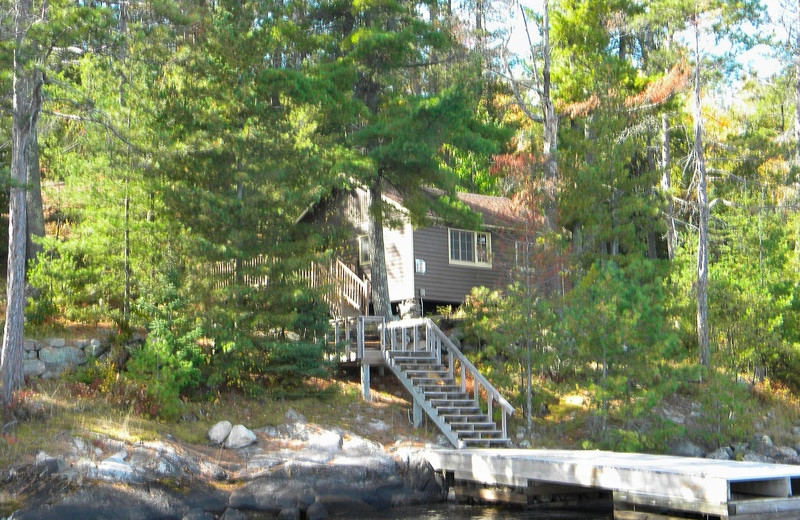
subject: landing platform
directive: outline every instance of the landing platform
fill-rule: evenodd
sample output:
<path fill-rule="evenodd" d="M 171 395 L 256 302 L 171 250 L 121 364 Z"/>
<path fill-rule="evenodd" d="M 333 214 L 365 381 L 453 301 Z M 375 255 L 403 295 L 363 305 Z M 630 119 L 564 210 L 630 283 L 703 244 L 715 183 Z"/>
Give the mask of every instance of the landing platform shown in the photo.
<path fill-rule="evenodd" d="M 739 520 L 784 520 L 800 518 L 800 466 L 596 451 L 482 449 L 465 450 L 438 450 L 430 452 L 429 460 L 436 471 L 441 472 L 455 485 L 466 484 L 515 489 L 530 500 L 539 493 L 549 495 L 561 492 L 567 494 L 580 490 L 598 490 L 612 492 L 616 519 L 681 518 L 729 518 Z"/>

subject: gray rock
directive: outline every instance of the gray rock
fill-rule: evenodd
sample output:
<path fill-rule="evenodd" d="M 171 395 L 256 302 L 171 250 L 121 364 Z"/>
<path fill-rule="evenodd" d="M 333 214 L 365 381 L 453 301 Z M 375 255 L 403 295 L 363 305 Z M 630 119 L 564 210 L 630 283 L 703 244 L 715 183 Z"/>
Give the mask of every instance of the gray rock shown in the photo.
<path fill-rule="evenodd" d="M 773 459 L 764 455 L 756 453 L 748 453 L 743 456 L 742 460 L 749 462 L 766 463 L 773 463 L 774 461 Z"/>
<path fill-rule="evenodd" d="M 89 344 L 89 340 L 85 339 L 77 339 L 72 342 L 72 345 L 78 348 L 85 349 Z"/>
<path fill-rule="evenodd" d="M 693 443 L 685 439 L 682 439 L 672 446 L 669 452 L 670 454 L 675 456 L 699 458 L 705 456 L 705 450 Z"/>
<path fill-rule="evenodd" d="M 295 507 L 286 508 L 280 511 L 277 517 L 280 520 L 301 520 L 301 512 L 299 508 L 295 506 Z"/>
<path fill-rule="evenodd" d="M 326 520 L 328 517 L 328 512 L 324 505 L 318 502 L 315 502 L 309 506 L 306 512 L 306 520 Z"/>
<path fill-rule="evenodd" d="M 66 340 L 63 338 L 50 338 L 46 341 L 49 347 L 58 348 L 62 348 L 66 346 Z"/>
<path fill-rule="evenodd" d="M 100 356 L 105 350 L 105 349 L 101 343 L 98 339 L 92 339 L 89 343 L 84 349 L 88 354 L 94 357 Z"/>
<path fill-rule="evenodd" d="M 33 340 L 25 340 L 23 346 L 24 346 L 24 350 L 29 351 L 37 351 L 41 348 L 41 344 L 37 341 Z"/>
<path fill-rule="evenodd" d="M 765 448 L 771 448 L 775 446 L 771 438 L 767 435 L 760 434 L 756 434 L 750 442 L 750 448 L 754 450 L 760 451 Z"/>
<path fill-rule="evenodd" d="M 342 450 L 346 455 L 357 456 L 369 456 L 373 455 L 377 456 L 385 454 L 385 450 L 381 444 L 368 440 L 358 436 L 350 436 L 342 441 Z"/>
<path fill-rule="evenodd" d="M 237 449 L 245 447 L 256 442 L 257 438 L 254 432 L 251 431 L 241 424 L 233 427 L 224 443 L 225 448 L 232 449 Z"/>
<path fill-rule="evenodd" d="M 245 514 L 238 510 L 229 507 L 225 510 L 223 514 L 220 518 L 220 520 L 247 520 Z"/>
<path fill-rule="evenodd" d="M 706 455 L 706 458 L 710 459 L 721 460 L 732 460 L 734 456 L 733 449 L 727 446 L 724 446 Z"/>
<path fill-rule="evenodd" d="M 798 452 L 794 449 L 790 447 L 786 446 L 781 446 L 776 448 L 777 452 L 779 453 L 782 458 L 789 460 L 793 460 L 798 458 Z"/>
<path fill-rule="evenodd" d="M 48 364 L 64 366 L 65 365 L 79 365 L 85 363 L 86 359 L 86 355 L 84 351 L 76 347 L 64 347 L 60 348 L 51 346 L 42 348 L 39 352 L 39 359 Z"/>
<path fill-rule="evenodd" d="M 23 360 L 29 360 L 38 359 L 38 353 L 34 350 L 23 350 L 23 352 L 22 356 Z"/>
<path fill-rule="evenodd" d="M 532 445 L 530 441 L 531 440 L 525 439 L 519 443 L 519 447 L 523 449 L 529 449 L 533 446 Z"/>
<path fill-rule="evenodd" d="M 29 376 L 40 377 L 45 373 L 47 369 L 45 363 L 37 359 L 33 359 L 31 360 L 23 360 L 23 376 Z"/>
<path fill-rule="evenodd" d="M 286 421 L 292 423 L 306 423 L 306 417 L 302 414 L 290 408 L 286 413 L 285 416 Z"/>
<path fill-rule="evenodd" d="M 183 516 L 181 520 L 214 520 L 214 515 L 206 512 L 203 509 L 197 508 L 191 511 Z"/>
<path fill-rule="evenodd" d="M 800 436 L 800 426 L 796 426 L 792 427 L 792 434 L 795 436 Z"/>
<path fill-rule="evenodd" d="M 221 421 L 211 427 L 208 433 L 208 437 L 212 444 L 216 445 L 220 445 L 226 440 L 232 429 L 232 424 L 228 421 Z"/>
<path fill-rule="evenodd" d="M 308 447 L 309 449 L 321 451 L 333 452 L 341 450 L 343 445 L 343 440 L 342 435 L 332 431 L 322 431 L 322 432 L 310 435 L 307 441 Z"/>

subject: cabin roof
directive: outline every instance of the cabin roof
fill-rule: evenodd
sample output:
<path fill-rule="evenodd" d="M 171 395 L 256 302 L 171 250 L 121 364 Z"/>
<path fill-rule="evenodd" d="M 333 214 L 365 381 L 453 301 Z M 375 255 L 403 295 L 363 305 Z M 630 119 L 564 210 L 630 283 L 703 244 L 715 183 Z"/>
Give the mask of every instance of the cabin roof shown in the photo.
<path fill-rule="evenodd" d="M 506 197 L 477 194 L 476 193 L 458 192 L 456 197 L 473 211 L 482 215 L 484 226 L 495 227 L 511 227 L 522 222 L 522 218 L 515 209 L 512 200 Z M 398 192 L 392 189 L 384 191 L 384 195 L 398 204 L 403 205 L 403 196 Z M 435 188 L 425 187 L 421 189 L 432 197 L 442 196 L 445 192 Z"/>

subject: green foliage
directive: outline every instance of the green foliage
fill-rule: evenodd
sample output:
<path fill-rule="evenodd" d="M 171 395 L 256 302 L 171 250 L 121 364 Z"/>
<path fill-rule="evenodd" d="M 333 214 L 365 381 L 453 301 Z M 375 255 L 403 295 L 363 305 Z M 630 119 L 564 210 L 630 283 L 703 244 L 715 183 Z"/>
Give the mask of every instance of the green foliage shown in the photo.
<path fill-rule="evenodd" d="M 163 280 L 162 292 L 150 301 L 141 301 L 138 310 L 149 322 L 147 340 L 141 348 L 133 351 L 126 367 L 128 376 L 133 380 L 147 385 L 148 394 L 158 405 L 160 414 L 167 417 L 179 415 L 181 402 L 180 397 L 199 387 L 203 379 L 201 370 L 205 364 L 205 357 L 199 345 L 202 329 L 197 319 L 190 318 L 184 300 L 179 296 L 176 276 L 172 276 Z"/>

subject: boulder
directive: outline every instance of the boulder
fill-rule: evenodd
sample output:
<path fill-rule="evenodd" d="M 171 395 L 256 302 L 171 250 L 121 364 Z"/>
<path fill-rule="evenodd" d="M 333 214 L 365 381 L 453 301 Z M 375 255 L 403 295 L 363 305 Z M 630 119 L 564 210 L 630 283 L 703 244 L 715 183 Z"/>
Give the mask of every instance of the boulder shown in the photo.
<path fill-rule="evenodd" d="M 671 447 L 669 453 L 675 456 L 699 458 L 705 456 L 705 450 L 693 443 L 685 439 L 679 441 Z"/>
<path fill-rule="evenodd" d="M 237 449 L 245 447 L 256 442 L 257 440 L 256 434 L 241 424 L 233 427 L 224 443 L 225 448 L 232 449 Z"/>
<path fill-rule="evenodd" d="M 226 440 L 232 429 L 232 424 L 228 421 L 222 421 L 217 423 L 211 427 L 208 433 L 208 437 L 212 444 L 216 445 L 220 445 Z"/>
<path fill-rule="evenodd" d="M 45 363 L 37 359 L 32 359 L 30 360 L 23 360 L 23 372 L 24 376 L 28 376 L 39 377 L 43 375 L 46 371 L 46 367 Z"/>
<path fill-rule="evenodd" d="M 721 460 L 732 460 L 734 457 L 733 449 L 727 446 L 724 446 L 706 455 L 706 458 L 710 459 Z"/>
<path fill-rule="evenodd" d="M 756 453 L 748 453 L 743 456 L 742 460 L 747 462 L 768 463 L 773 463 L 774 460 L 764 455 Z"/>
<path fill-rule="evenodd" d="M 38 353 L 35 351 L 31 350 L 31 351 L 27 350 L 23 350 L 22 360 L 29 360 L 38 359 Z"/>
<path fill-rule="evenodd" d="M 66 346 L 66 340 L 63 338 L 50 338 L 46 341 L 49 347 L 58 348 L 62 348 Z"/>
<path fill-rule="evenodd" d="M 37 351 L 41 348 L 41 344 L 37 341 L 33 340 L 25 340 L 23 346 L 24 346 L 24 350 L 29 351 Z"/>
<path fill-rule="evenodd" d="M 39 359 L 45 363 L 55 365 L 65 366 L 66 365 L 79 365 L 85 363 L 86 359 L 86 355 L 84 351 L 76 347 L 54 347 L 51 346 L 42 348 L 39 352 Z"/>
<path fill-rule="evenodd" d="M 281 510 L 278 515 L 278 520 L 301 520 L 301 512 L 299 508 L 295 506 L 296 507 L 291 507 Z"/>
<path fill-rule="evenodd" d="M 98 339 L 92 339 L 89 343 L 84 349 L 88 354 L 94 357 L 100 356 L 105 350 L 101 343 Z"/>
<path fill-rule="evenodd" d="M 286 413 L 285 416 L 286 421 L 290 423 L 305 423 L 306 419 L 304 415 L 290 408 Z"/>
<path fill-rule="evenodd" d="M 318 502 L 315 502 L 309 506 L 306 512 L 305 520 L 326 520 L 328 517 L 328 512 L 324 505 Z"/>
<path fill-rule="evenodd" d="M 238 510 L 229 507 L 225 510 L 223 514 L 220 518 L 220 520 L 248 520 L 244 513 Z"/>

